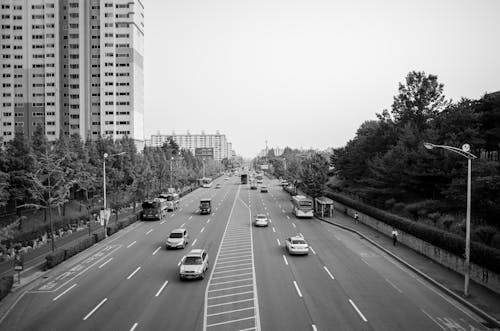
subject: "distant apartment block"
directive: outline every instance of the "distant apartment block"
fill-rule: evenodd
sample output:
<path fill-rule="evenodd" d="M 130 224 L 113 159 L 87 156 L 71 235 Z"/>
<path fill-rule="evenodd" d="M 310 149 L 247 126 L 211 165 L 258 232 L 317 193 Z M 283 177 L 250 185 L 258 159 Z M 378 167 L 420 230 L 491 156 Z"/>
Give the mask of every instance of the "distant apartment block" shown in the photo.
<path fill-rule="evenodd" d="M 192 134 L 188 132 L 185 134 L 179 134 L 173 133 L 169 135 L 160 134 L 152 135 L 150 140 L 146 141 L 146 145 L 154 147 L 160 147 L 171 138 L 178 144 L 180 148 L 190 150 L 194 155 L 197 148 L 213 148 L 214 156 L 213 154 L 214 160 L 220 160 L 231 157 L 232 144 L 228 142 L 225 135 L 218 131 L 214 134 L 206 134 L 203 132 L 200 134 Z"/>
<path fill-rule="evenodd" d="M 102 135 L 118 139 L 126 135 L 134 139 L 140 145 L 144 139 L 143 126 L 144 110 L 143 101 L 144 89 L 143 74 L 144 6 L 140 0 L 0 0 L 0 81 L 0 134 L 4 142 L 13 138 L 16 129 L 20 129 L 30 136 L 37 125 L 42 125 L 49 140 L 56 140 L 60 134 L 69 135 L 77 133 L 84 139 L 94 139 Z"/>

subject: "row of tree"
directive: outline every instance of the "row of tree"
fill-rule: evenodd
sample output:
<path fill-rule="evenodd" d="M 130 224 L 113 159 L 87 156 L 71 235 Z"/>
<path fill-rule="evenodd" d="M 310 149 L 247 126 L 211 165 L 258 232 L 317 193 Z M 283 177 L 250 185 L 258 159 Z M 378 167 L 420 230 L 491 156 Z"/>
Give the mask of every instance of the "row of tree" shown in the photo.
<path fill-rule="evenodd" d="M 466 143 L 470 144 L 472 153 L 479 158 L 472 161 L 472 206 L 473 220 L 490 224 L 499 227 L 498 218 L 500 211 L 500 92 L 487 94 L 479 100 L 462 99 L 455 102 L 446 99 L 443 93 L 443 86 L 435 75 L 427 75 L 423 72 L 409 72 L 404 83 L 400 83 L 398 93 L 395 97 L 390 111 L 386 110 L 377 115 L 377 119 L 364 122 L 357 131 L 355 137 L 343 147 L 334 149 L 330 162 L 335 168 L 334 172 L 338 180 L 334 184 L 335 188 L 372 200 L 392 203 L 398 201 L 405 203 L 426 200 L 435 200 L 434 209 L 454 210 L 461 214 L 465 212 L 467 169 L 467 161 L 464 157 L 442 149 L 427 150 L 424 146 L 424 142 L 459 147 Z"/>
<path fill-rule="evenodd" d="M 103 189 L 103 161 L 106 153 L 106 182 L 108 206 L 116 210 L 135 201 L 140 201 L 164 191 L 169 187 L 181 188 L 195 184 L 202 175 L 211 176 L 223 169 L 227 162 L 217 164 L 212 160 L 199 160 L 188 150 L 180 150 L 178 145 L 172 140 L 160 148 L 147 147 L 139 154 L 133 140 L 126 138 L 120 140 L 104 139 L 83 142 L 78 135 L 64 136 L 54 142 L 48 142 L 40 126 L 29 139 L 21 132 L 16 132 L 15 138 L 7 144 L 5 149 L 0 149 L 0 204 L 4 209 L 20 211 L 24 207 L 41 207 L 49 211 L 55 207 L 63 207 L 71 199 L 77 199 L 88 206 L 97 198 L 102 199 Z"/>

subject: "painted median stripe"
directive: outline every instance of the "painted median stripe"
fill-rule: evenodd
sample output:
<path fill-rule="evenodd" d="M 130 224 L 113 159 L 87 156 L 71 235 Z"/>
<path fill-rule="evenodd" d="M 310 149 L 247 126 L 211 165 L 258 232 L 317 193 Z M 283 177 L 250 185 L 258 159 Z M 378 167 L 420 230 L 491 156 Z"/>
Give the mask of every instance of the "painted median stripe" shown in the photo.
<path fill-rule="evenodd" d="M 137 242 L 135 241 L 134 241 L 128 245 L 127 248 L 129 248 L 135 244 Z"/>
<path fill-rule="evenodd" d="M 300 297 L 302 298 L 303 297 L 301 292 L 296 282 L 297 281 L 293 281 L 293 283 L 297 292 L 299 296 Z"/>
<path fill-rule="evenodd" d="M 284 254 L 283 256 L 282 254 L 285 264 L 288 265 L 288 262 Z"/>
<path fill-rule="evenodd" d="M 106 265 L 109 261 L 110 262 L 113 258 L 111 258 L 109 259 L 98 267 L 99 269 Z"/>
<path fill-rule="evenodd" d="M 194 246 L 197 240 L 198 239 L 194 239 L 193 243 L 192 241 L 192 246 Z"/>
<path fill-rule="evenodd" d="M 355 304 L 350 298 L 349 300 L 350 304 L 351 304 L 362 319 L 365 322 L 367 322 L 367 320 Z"/>
<path fill-rule="evenodd" d="M 127 280 L 132 278 L 136 272 L 138 272 L 141 268 L 140 266 L 136 268 L 127 278 Z"/>
<path fill-rule="evenodd" d="M 133 323 L 135 324 L 131 327 L 130 331 L 134 331 L 138 325 L 138 323 Z"/>
<path fill-rule="evenodd" d="M 291 219 L 290 218 L 287 214 L 286 218 L 287 216 L 287 219 Z"/>
<path fill-rule="evenodd" d="M 276 240 L 279 246 L 281 246 L 280 241 L 277 237 Z"/>
<path fill-rule="evenodd" d="M 150 229 L 150 230 L 146 232 L 146 236 L 147 235 L 153 231 L 153 229 Z"/>
<path fill-rule="evenodd" d="M 158 297 L 166 286 L 167 286 L 168 282 L 169 281 L 165 281 L 164 283 L 155 295 L 155 297 Z"/>
<path fill-rule="evenodd" d="M 109 299 L 105 298 L 99 303 L 99 304 L 84 317 L 83 320 L 86 320 L 96 311 Z"/>
<path fill-rule="evenodd" d="M 273 226 L 272 228 L 273 232 L 276 232 L 275 228 Z"/>
<path fill-rule="evenodd" d="M 295 223 L 293 223 L 292 221 L 292 225 L 295 229 L 296 227 Z"/>
<path fill-rule="evenodd" d="M 77 285 L 76 283 L 74 284 L 63 292 L 54 298 L 53 301 L 55 301 L 61 297 L 63 295 L 68 292 Z"/>
<path fill-rule="evenodd" d="M 201 234 L 204 230 L 206 228 L 204 227 L 203 227 L 200 231 Z"/>
<path fill-rule="evenodd" d="M 161 246 L 160 246 L 151 254 L 154 255 L 161 249 Z"/>
<path fill-rule="evenodd" d="M 312 324 L 312 329 L 313 331 L 317 331 L 318 330 L 315 324 Z"/>
<path fill-rule="evenodd" d="M 309 246 L 311 250 L 313 253 L 314 254 L 316 255 L 316 253 L 314 249 L 310 246 Z"/>

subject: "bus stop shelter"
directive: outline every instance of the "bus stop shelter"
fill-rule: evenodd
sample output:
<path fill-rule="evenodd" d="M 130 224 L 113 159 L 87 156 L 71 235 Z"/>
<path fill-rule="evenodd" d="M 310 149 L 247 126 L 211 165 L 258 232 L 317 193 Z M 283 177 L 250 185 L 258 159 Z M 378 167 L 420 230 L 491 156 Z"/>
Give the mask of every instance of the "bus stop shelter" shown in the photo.
<path fill-rule="evenodd" d="M 322 217 L 333 217 L 333 211 L 334 209 L 333 200 L 330 199 L 326 197 L 318 197 L 320 198 L 315 198 L 315 213 L 321 216 Z"/>

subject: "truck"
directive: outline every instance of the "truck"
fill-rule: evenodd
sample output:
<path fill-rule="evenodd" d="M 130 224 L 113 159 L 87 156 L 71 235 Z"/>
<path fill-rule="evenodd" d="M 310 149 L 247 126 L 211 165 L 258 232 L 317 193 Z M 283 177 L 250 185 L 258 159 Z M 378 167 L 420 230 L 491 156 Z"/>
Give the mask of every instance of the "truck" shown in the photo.
<path fill-rule="evenodd" d="M 200 207 L 199 205 L 200 214 L 211 214 L 211 199 L 207 198 L 205 198 L 200 200 Z"/>
<path fill-rule="evenodd" d="M 167 200 L 163 198 L 155 198 L 151 200 L 147 200 L 142 203 L 142 220 L 160 220 L 166 215 L 167 211 Z"/>
<path fill-rule="evenodd" d="M 241 184 L 247 184 L 248 182 L 248 175 L 246 174 L 241 174 Z"/>
<path fill-rule="evenodd" d="M 164 193 L 159 196 L 161 198 L 162 198 L 166 199 L 167 203 L 167 211 L 173 211 L 179 208 L 180 201 L 179 194 L 173 192 L 171 193 Z"/>

